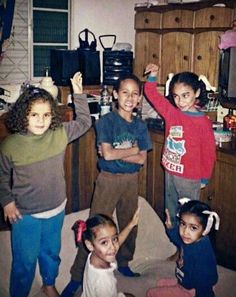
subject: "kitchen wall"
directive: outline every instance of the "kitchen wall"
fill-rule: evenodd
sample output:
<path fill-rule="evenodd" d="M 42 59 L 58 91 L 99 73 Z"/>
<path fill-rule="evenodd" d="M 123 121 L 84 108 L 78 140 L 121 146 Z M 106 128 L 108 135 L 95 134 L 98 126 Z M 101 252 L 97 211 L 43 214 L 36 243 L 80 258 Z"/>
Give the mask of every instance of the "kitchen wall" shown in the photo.
<path fill-rule="evenodd" d="M 137 0 L 72 0 L 72 23 L 71 27 L 72 31 L 72 37 L 71 42 L 72 48 L 79 47 L 78 36 L 79 32 L 87 28 L 94 33 L 97 39 L 98 43 L 97 49 L 103 51 L 98 39 L 99 35 L 111 34 L 115 34 L 117 38 L 116 42 L 127 42 L 131 44 L 134 51 L 134 39 L 135 35 L 134 24 L 134 7 L 135 3 L 140 2 Z M 103 38 L 104 43 L 107 41 L 112 40 L 107 38 L 105 39 Z M 105 47 L 109 47 L 110 44 L 105 45 Z"/>

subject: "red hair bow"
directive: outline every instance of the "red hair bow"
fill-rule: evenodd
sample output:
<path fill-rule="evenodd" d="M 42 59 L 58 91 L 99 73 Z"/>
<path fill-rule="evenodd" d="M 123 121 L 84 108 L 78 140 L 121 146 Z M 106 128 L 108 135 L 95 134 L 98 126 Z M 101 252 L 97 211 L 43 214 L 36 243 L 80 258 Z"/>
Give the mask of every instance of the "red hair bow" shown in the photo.
<path fill-rule="evenodd" d="M 86 222 L 82 220 L 77 220 L 72 227 L 72 231 L 73 229 L 75 234 L 75 240 L 77 246 L 82 240 L 82 235 L 83 233 L 86 229 Z"/>

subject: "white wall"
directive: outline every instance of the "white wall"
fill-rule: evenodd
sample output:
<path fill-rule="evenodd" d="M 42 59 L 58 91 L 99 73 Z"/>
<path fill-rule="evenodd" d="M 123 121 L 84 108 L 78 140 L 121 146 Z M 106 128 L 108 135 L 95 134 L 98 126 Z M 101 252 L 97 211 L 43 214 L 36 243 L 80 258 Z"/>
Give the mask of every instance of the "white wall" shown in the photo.
<path fill-rule="evenodd" d="M 79 47 L 78 36 L 79 32 L 87 28 L 94 33 L 97 40 L 97 50 L 103 51 L 98 38 L 100 35 L 111 34 L 115 34 L 117 38 L 116 42 L 127 42 L 132 45 L 132 49 L 134 52 L 134 41 L 135 37 L 134 22 L 134 13 L 135 15 L 134 7 L 135 3 L 140 2 L 137 0 L 72 0 L 72 22 L 71 27 L 72 31 L 71 48 Z M 105 39 L 103 38 L 104 43 L 113 40 L 107 38 Z M 105 44 L 105 47 L 109 47 L 111 44 Z"/>

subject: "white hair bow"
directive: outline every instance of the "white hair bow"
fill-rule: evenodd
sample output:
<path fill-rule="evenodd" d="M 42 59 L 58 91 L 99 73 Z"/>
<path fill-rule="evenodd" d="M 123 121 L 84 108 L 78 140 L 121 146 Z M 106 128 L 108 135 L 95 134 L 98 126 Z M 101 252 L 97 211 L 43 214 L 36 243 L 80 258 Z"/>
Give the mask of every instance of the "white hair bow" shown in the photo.
<path fill-rule="evenodd" d="M 191 199 L 184 197 L 178 200 L 178 201 L 181 205 L 181 206 L 190 201 Z"/>
<path fill-rule="evenodd" d="M 202 234 L 203 236 L 207 235 L 210 231 L 212 227 L 214 219 L 215 217 L 215 230 L 219 230 L 220 219 L 217 213 L 212 211 L 211 211 L 206 210 L 202 212 L 205 214 L 208 214 L 209 215 L 206 228 L 205 229 Z"/>

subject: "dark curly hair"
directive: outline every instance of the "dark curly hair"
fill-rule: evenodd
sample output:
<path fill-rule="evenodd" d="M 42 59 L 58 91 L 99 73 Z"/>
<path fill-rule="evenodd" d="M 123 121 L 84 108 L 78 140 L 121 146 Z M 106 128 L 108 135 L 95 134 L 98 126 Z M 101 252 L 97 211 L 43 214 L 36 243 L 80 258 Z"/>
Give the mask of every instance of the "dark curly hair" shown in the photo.
<path fill-rule="evenodd" d="M 31 110 L 33 104 L 37 101 L 49 102 L 51 108 L 52 118 L 51 123 L 49 129 L 55 130 L 57 127 L 61 126 L 61 118 L 58 112 L 58 108 L 57 103 L 53 98 L 51 94 L 45 90 L 40 88 L 30 86 L 21 94 L 8 113 L 5 122 L 7 129 L 12 133 L 26 133 L 28 130 L 28 116 Z"/>
<path fill-rule="evenodd" d="M 175 84 L 179 83 L 183 83 L 185 85 L 192 87 L 193 91 L 196 93 L 199 88 L 200 90 L 200 96 L 199 94 L 197 105 L 200 107 L 202 107 L 207 103 L 208 99 L 207 94 L 206 87 L 203 81 L 199 79 L 198 75 L 192 72 L 182 72 L 174 75 L 170 83 L 169 88 L 169 93 L 168 98 L 171 103 L 176 107 L 176 106 L 173 95 L 173 91 Z"/>

